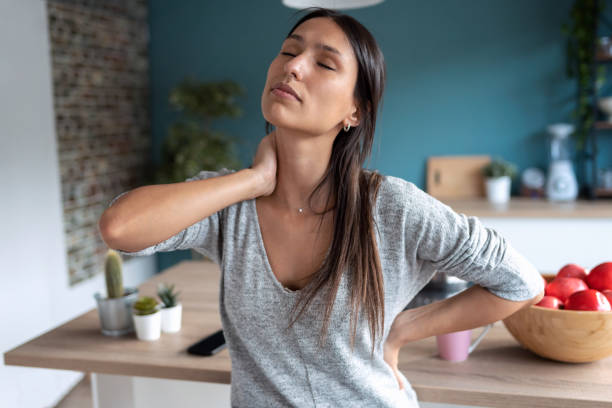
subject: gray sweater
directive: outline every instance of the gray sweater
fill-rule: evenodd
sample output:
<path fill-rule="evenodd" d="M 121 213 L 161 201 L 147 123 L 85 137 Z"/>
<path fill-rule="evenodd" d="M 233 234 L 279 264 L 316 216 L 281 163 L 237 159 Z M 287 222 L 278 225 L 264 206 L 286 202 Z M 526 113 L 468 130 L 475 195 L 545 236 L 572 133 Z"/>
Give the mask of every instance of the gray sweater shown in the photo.
<path fill-rule="evenodd" d="M 150 255 L 156 252 L 192 248 L 208 257 L 221 267 L 219 302 L 222 325 L 232 362 L 231 407 L 418 407 L 417 395 L 406 378 L 404 390 L 400 390 L 391 368 L 383 359 L 382 344 L 375 348 L 374 358 L 370 359 L 371 341 L 367 321 L 359 320 L 354 352 L 350 349 L 350 294 L 345 272 L 338 291 L 330 321 L 327 343 L 323 349 L 316 348 L 322 321 L 321 314 L 311 307 L 289 331 L 285 333 L 291 309 L 299 294 L 284 287 L 273 274 L 264 248 L 254 200 L 245 200 L 225 208 L 198 222 L 165 241 L 137 252 L 120 252 L 127 255 Z M 385 301 L 384 338 L 388 335 L 393 320 L 429 281 L 437 270 L 480 285 L 501 298 L 517 301 L 533 298 L 544 289 L 539 272 L 496 231 L 483 226 L 477 218 L 455 213 L 452 209 L 401 178 L 385 176 L 375 204 L 374 218 L 378 225 L 377 240 L 384 278 Z M 186 182 L 227 174 L 236 170 L 223 169 L 218 172 L 204 170 Z M 319 305 L 324 301 L 319 294 L 312 303 Z"/>

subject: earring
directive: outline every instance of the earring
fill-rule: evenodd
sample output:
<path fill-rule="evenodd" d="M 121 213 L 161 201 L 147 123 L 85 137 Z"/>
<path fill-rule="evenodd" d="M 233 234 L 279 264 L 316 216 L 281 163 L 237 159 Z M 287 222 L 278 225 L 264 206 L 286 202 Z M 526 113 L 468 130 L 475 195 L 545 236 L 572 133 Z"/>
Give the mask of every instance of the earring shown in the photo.
<path fill-rule="evenodd" d="M 345 124 L 347 125 L 343 127 L 343 130 L 346 132 L 348 132 L 350 128 L 350 124 Z"/>

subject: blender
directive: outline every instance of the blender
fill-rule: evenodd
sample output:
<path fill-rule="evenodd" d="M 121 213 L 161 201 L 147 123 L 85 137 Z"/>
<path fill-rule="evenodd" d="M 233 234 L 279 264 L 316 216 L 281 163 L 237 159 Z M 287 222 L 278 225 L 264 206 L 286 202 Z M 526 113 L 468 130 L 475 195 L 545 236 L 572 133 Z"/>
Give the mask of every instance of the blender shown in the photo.
<path fill-rule="evenodd" d="M 560 123 L 548 125 L 547 129 L 550 136 L 550 161 L 546 187 L 546 192 L 547 196 L 550 201 L 570 201 L 575 200 L 578 194 L 578 186 L 571 158 L 570 135 L 574 130 L 574 126 L 570 124 Z"/>

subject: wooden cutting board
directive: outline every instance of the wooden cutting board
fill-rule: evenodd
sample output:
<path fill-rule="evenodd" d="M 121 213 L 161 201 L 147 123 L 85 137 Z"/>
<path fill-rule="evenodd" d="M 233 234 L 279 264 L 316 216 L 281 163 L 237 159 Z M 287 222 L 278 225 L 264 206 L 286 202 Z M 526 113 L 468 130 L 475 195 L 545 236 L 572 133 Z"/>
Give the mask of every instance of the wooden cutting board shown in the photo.
<path fill-rule="evenodd" d="M 481 155 L 479 156 L 433 156 L 428 158 L 427 165 L 427 192 L 434 197 L 439 199 L 448 198 L 473 198 L 485 196 L 484 183 L 484 178 L 481 171 L 482 167 L 489 163 L 491 160 L 490 156 Z"/>

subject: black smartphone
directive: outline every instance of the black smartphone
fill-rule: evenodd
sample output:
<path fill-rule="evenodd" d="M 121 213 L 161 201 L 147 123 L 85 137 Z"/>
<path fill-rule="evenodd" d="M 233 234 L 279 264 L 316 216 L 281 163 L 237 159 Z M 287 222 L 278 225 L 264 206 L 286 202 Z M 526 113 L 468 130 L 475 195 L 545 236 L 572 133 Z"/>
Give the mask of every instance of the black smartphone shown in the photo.
<path fill-rule="evenodd" d="M 194 344 L 188 347 L 187 352 L 190 354 L 204 356 L 211 356 L 222 350 L 226 347 L 225 339 L 222 330 L 219 330 Z"/>

